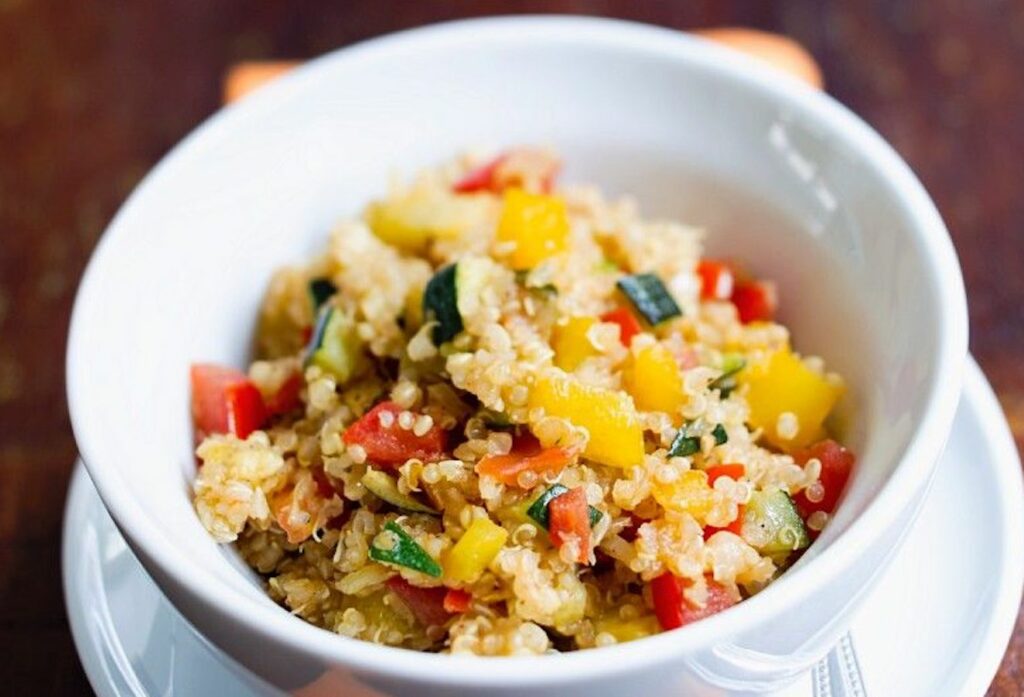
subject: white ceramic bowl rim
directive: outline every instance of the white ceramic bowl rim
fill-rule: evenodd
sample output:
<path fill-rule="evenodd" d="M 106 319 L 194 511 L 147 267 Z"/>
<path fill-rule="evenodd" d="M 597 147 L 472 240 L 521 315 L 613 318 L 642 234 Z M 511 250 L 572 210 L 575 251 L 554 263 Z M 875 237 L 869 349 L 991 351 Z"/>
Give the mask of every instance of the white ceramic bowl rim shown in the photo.
<path fill-rule="evenodd" d="M 885 534 L 912 495 L 929 476 L 946 440 L 958 401 L 967 343 L 966 305 L 958 262 L 942 220 L 919 181 L 889 145 L 862 120 L 833 99 L 744 56 L 672 30 L 616 20 L 577 17 L 527 16 L 465 20 L 405 31 L 357 44 L 318 59 L 209 119 L 172 150 L 134 192 L 104 234 L 83 277 L 71 323 L 67 364 L 69 405 L 77 441 L 101 497 L 122 531 L 168 575 L 207 605 L 218 607 L 248 632 L 282 641 L 328 664 L 346 665 L 363 673 L 441 684 L 456 680 L 465 687 L 552 685 L 571 682 L 583 671 L 591 677 L 648 666 L 708 646 L 718 638 L 749 628 L 762 615 L 796 607 L 812 587 L 835 580 L 856 560 L 858 551 Z M 473 46 L 495 42 L 507 45 L 554 44 L 598 46 L 685 61 L 779 102 L 821 125 L 824 132 L 846 142 L 909 209 L 926 258 L 941 315 L 935 374 L 920 424 L 889 481 L 855 523 L 820 556 L 792 570 L 766 590 L 733 609 L 683 629 L 616 646 L 547 657 L 487 659 L 411 652 L 332 635 L 273 607 L 244 598 L 205 569 L 197 567 L 172 544 L 168 544 L 139 501 L 132 497 L 104 452 L 104 435 L 82 428 L 91 403 L 83 376 L 89 365 L 76 349 L 88 328 L 81 325 L 82 307 L 97 302 L 95 277 L 118 242 L 132 233 L 120 222 L 138 201 L 140 191 L 159 185 L 167 168 L 183 153 L 286 100 L 301 86 L 317 79 L 320 66 L 342 60 L 351 65 L 386 54 L 410 55 L 442 46 Z"/>

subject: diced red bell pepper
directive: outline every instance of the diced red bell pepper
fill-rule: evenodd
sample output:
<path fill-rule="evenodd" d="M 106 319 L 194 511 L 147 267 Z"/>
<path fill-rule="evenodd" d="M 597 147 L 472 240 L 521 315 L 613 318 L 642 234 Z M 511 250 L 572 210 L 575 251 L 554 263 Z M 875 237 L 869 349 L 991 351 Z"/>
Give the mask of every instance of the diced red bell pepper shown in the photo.
<path fill-rule="evenodd" d="M 650 581 L 655 614 L 662 628 L 666 630 L 677 628 L 717 613 L 735 604 L 736 600 L 727 589 L 709 578 L 707 579 L 708 595 L 704 607 L 695 607 L 684 598 L 683 591 L 688 582 L 667 572 Z"/>
<path fill-rule="evenodd" d="M 516 438 L 511 451 L 504 455 L 486 455 L 474 466 L 477 474 L 490 476 L 509 486 L 517 486 L 520 473 L 531 470 L 539 475 L 558 472 L 571 463 L 578 453 L 578 449 L 567 447 L 555 447 L 543 449 L 533 434 L 526 433 Z"/>
<path fill-rule="evenodd" d="M 746 281 L 735 284 L 730 300 L 737 308 L 740 321 L 745 324 L 757 321 L 768 321 L 774 318 L 777 307 L 777 292 L 774 284 L 763 281 Z"/>
<path fill-rule="evenodd" d="M 443 607 L 445 611 L 454 614 L 459 614 L 464 613 L 469 610 L 472 599 L 472 595 L 464 590 L 456 589 L 448 589 L 443 600 Z"/>
<path fill-rule="evenodd" d="M 701 281 L 701 298 L 707 300 L 727 300 L 732 296 L 734 287 L 734 275 L 730 267 L 724 262 L 707 259 L 699 262 L 697 268 L 697 273 Z"/>
<path fill-rule="evenodd" d="M 817 458 L 821 463 L 820 483 L 823 488 L 823 496 L 820 501 L 809 501 L 804 490 L 793 497 L 800 514 L 805 520 L 814 512 L 821 511 L 831 514 L 835 509 L 848 481 L 855 463 L 855 457 L 853 453 L 832 439 L 826 439 L 794 454 L 794 459 L 798 464 L 803 465 L 812 458 Z"/>
<path fill-rule="evenodd" d="M 543 150 L 528 148 L 513 148 L 466 174 L 453 185 L 453 192 L 458 193 L 472 193 L 486 191 L 501 193 L 507 188 L 520 187 L 528 181 L 537 181 L 542 192 L 550 192 L 560 167 L 559 161 Z"/>
<path fill-rule="evenodd" d="M 387 467 L 402 466 L 409 458 L 416 458 L 426 462 L 431 462 L 445 459 L 447 434 L 439 425 L 435 424 L 422 435 L 417 435 L 410 429 L 403 429 L 399 423 L 399 416 L 403 411 L 402 407 L 392 401 L 385 401 L 375 406 L 358 420 L 347 428 L 343 436 L 343 441 L 349 445 L 359 445 L 365 450 L 369 461 L 374 464 Z M 384 426 L 381 422 L 381 414 L 390 414 L 390 425 Z"/>
<path fill-rule="evenodd" d="M 642 327 L 637 319 L 629 309 L 624 307 L 620 307 L 604 314 L 600 318 L 602 322 L 608 322 L 617 324 L 620 329 L 620 341 L 625 347 L 629 347 L 634 336 L 642 331 Z"/>
<path fill-rule="evenodd" d="M 735 520 L 725 527 L 705 526 L 703 530 L 703 536 L 705 541 L 709 540 L 716 533 L 722 531 L 730 532 L 738 536 L 742 536 L 742 531 L 746 507 L 744 504 L 739 504 L 737 516 Z"/>
<path fill-rule="evenodd" d="M 398 575 L 386 580 L 386 586 L 399 597 L 412 613 L 420 624 L 427 626 L 440 626 L 445 624 L 451 616 L 450 612 L 444 608 L 445 599 L 448 589 L 442 586 L 427 588 L 423 588 L 413 585 Z"/>
<path fill-rule="evenodd" d="M 300 373 L 294 373 L 283 383 L 275 393 L 265 400 L 266 409 L 268 416 L 276 416 L 290 412 L 296 409 L 301 405 L 300 394 L 304 379 Z"/>
<path fill-rule="evenodd" d="M 710 467 L 705 470 L 708 478 L 708 485 L 713 487 L 716 480 L 721 477 L 726 476 L 738 481 L 745 473 L 745 466 L 742 464 L 723 464 Z"/>
<path fill-rule="evenodd" d="M 213 433 L 231 433 L 243 439 L 262 426 L 266 418 L 266 412 L 260 392 L 244 373 L 231 368 L 208 364 L 193 364 L 190 370 L 190 378 L 192 394 L 192 413 L 198 441 Z"/>
<path fill-rule="evenodd" d="M 559 548 L 572 536 L 578 541 L 578 552 L 573 561 L 586 564 L 589 560 L 591 532 L 589 517 L 589 508 L 584 489 L 579 486 L 551 500 L 549 504 L 549 532 L 552 543 Z"/>

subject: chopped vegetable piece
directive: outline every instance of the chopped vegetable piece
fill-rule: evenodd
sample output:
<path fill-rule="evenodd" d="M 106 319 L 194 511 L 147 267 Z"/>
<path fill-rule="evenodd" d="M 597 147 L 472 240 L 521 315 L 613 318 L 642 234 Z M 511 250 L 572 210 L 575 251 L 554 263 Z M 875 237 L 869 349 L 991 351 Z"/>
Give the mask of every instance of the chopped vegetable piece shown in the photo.
<path fill-rule="evenodd" d="M 466 584 L 475 582 L 502 548 L 508 537 L 508 532 L 488 518 L 477 518 L 472 522 L 463 535 L 451 549 L 445 559 L 445 577 L 457 583 Z"/>
<path fill-rule="evenodd" d="M 743 528 L 746 508 L 745 504 L 739 504 L 738 507 L 737 517 L 728 525 L 725 527 L 704 526 L 703 535 L 705 541 L 709 540 L 712 536 L 718 532 L 726 531 L 741 537 Z"/>
<path fill-rule="evenodd" d="M 416 435 L 413 429 L 402 428 L 400 417 L 404 410 L 397 403 L 386 401 L 377 405 L 345 430 L 343 440 L 348 445 L 359 445 L 365 450 L 368 460 L 374 464 L 387 467 L 399 466 L 412 457 L 427 462 L 438 461 L 445 458 L 447 435 L 436 423 L 421 435 Z M 414 418 L 419 419 L 421 415 L 413 413 Z"/>
<path fill-rule="evenodd" d="M 730 300 L 736 306 L 740 321 L 745 324 L 757 321 L 769 321 L 774 318 L 777 307 L 777 292 L 774 284 L 762 281 L 737 283 L 732 293 Z"/>
<path fill-rule="evenodd" d="M 714 490 L 708 485 L 708 474 L 700 470 L 687 470 L 670 482 L 652 481 L 652 491 L 655 501 L 665 508 L 690 514 L 699 522 L 703 522 L 716 503 L 716 495 Z"/>
<path fill-rule="evenodd" d="M 477 307 L 481 293 L 489 282 L 491 265 L 487 260 L 474 258 L 465 258 L 438 271 L 427 284 L 423 296 L 423 313 L 426 318 L 437 322 L 432 334 L 433 343 L 439 346 L 457 336 L 464 328 L 463 318 L 469 316 Z"/>
<path fill-rule="evenodd" d="M 740 374 L 740 382 L 748 386 L 746 397 L 750 410 L 748 421 L 753 427 L 763 429 L 765 439 L 783 450 L 792 451 L 807 445 L 820 433 L 820 428 L 834 405 L 843 392 L 842 386 L 835 384 L 824 376 L 808 368 L 800 358 L 787 350 L 781 350 L 772 354 L 765 360 L 750 366 Z M 777 431 L 779 416 L 788 411 L 796 418 L 798 429 L 794 437 L 786 438 Z"/>
<path fill-rule="evenodd" d="M 596 634 L 605 633 L 609 634 L 615 638 L 617 642 L 622 643 L 657 634 L 660 630 L 659 624 L 656 617 L 652 615 L 646 615 L 631 619 L 622 619 L 618 614 L 618 608 L 613 608 L 612 612 L 605 616 L 599 618 L 594 621 L 594 630 Z"/>
<path fill-rule="evenodd" d="M 704 607 L 696 607 L 686 600 L 683 591 L 688 582 L 667 572 L 651 581 L 652 597 L 656 616 L 663 629 L 668 630 L 680 627 L 710 616 L 728 608 L 738 601 L 729 590 L 709 578 L 707 580 L 707 599 Z"/>
<path fill-rule="evenodd" d="M 727 300 L 732 296 L 734 285 L 734 276 L 732 271 L 726 263 L 712 260 L 701 260 L 697 267 L 697 273 L 701 281 L 701 298 L 705 300 Z"/>
<path fill-rule="evenodd" d="M 444 625 L 451 617 L 452 613 L 447 610 L 445 603 L 447 589 L 443 586 L 424 588 L 416 586 L 399 576 L 393 576 L 386 581 L 386 586 L 403 602 L 420 624 L 427 627 Z"/>
<path fill-rule="evenodd" d="M 504 153 L 468 173 L 453 185 L 453 190 L 458 193 L 473 193 L 483 191 L 498 193 L 512 187 L 538 190 L 545 193 L 550 191 L 560 166 L 559 160 L 546 151 L 532 148 L 515 148 Z"/>
<path fill-rule="evenodd" d="M 737 481 L 745 475 L 745 466 L 742 464 L 723 464 L 710 467 L 705 470 L 708 477 L 708 484 L 713 487 L 715 482 L 719 477 L 726 476 Z"/>
<path fill-rule="evenodd" d="M 686 400 L 682 378 L 677 362 L 669 350 L 660 344 L 653 344 L 631 352 L 630 358 L 623 372 L 623 387 L 633 398 L 638 409 L 645 411 L 653 411 L 676 414 Z"/>
<path fill-rule="evenodd" d="M 701 446 L 700 437 L 693 422 L 691 422 L 678 430 L 676 435 L 673 440 L 667 453 L 668 457 L 687 457 L 700 452 Z"/>
<path fill-rule="evenodd" d="M 320 313 L 307 350 L 307 363 L 318 366 L 324 371 L 334 376 L 339 384 L 343 384 L 366 366 L 366 360 L 361 343 L 356 331 L 356 323 L 351 317 L 339 309 L 327 305 Z"/>
<path fill-rule="evenodd" d="M 559 472 L 573 461 L 578 454 L 578 449 L 567 447 L 557 447 L 542 449 L 539 443 L 532 435 L 525 434 L 517 438 L 510 453 L 503 455 L 486 455 L 475 465 L 476 474 L 491 476 L 507 486 L 519 486 L 519 474 L 529 471 L 540 475 Z"/>
<path fill-rule="evenodd" d="M 190 369 L 190 377 L 192 396 L 192 414 L 196 431 L 196 440 L 200 441 L 208 435 L 218 433 L 231 433 L 243 439 L 262 426 L 266 418 L 266 412 L 262 397 L 257 387 L 245 374 L 233 369 L 210 364 L 193 364 Z"/>
<path fill-rule="evenodd" d="M 820 499 L 816 501 L 811 501 L 805 488 L 794 497 L 801 516 L 806 520 L 812 513 L 820 511 L 829 514 L 833 513 L 850 477 L 855 461 L 854 454 L 832 439 L 825 439 L 793 455 L 798 464 L 804 465 L 812 458 L 817 458 L 821 463 L 821 471 L 819 482 L 821 486 Z"/>
<path fill-rule="evenodd" d="M 727 432 L 722 424 L 716 424 L 716 425 L 711 432 L 715 440 L 716 445 L 722 445 L 729 441 Z"/>
<path fill-rule="evenodd" d="M 602 322 L 618 324 L 620 330 L 619 337 L 621 342 L 626 348 L 630 347 L 633 337 L 642 331 L 642 328 L 635 316 L 628 308 L 621 307 L 600 316 Z"/>
<path fill-rule="evenodd" d="M 552 347 L 555 353 L 554 362 L 556 366 L 568 372 L 572 372 L 587 358 L 598 355 L 598 351 L 593 345 L 588 337 L 588 331 L 596 323 L 593 317 L 578 316 L 569 318 L 564 325 L 558 325 L 555 330 L 552 342 Z"/>
<path fill-rule="evenodd" d="M 549 524 L 549 505 L 552 500 L 569 491 L 567 487 L 556 483 L 540 495 L 529 507 L 525 514 L 543 528 L 548 530 Z M 588 517 L 592 528 L 603 516 L 601 511 L 593 506 L 588 507 Z"/>
<path fill-rule="evenodd" d="M 787 492 L 780 489 L 753 491 L 748 502 L 743 527 L 743 538 L 762 554 L 771 555 L 783 554 L 805 548 L 809 545 L 810 541 L 806 528 L 792 499 Z"/>
<path fill-rule="evenodd" d="M 373 469 L 368 469 L 361 479 L 361 483 L 372 493 L 384 501 L 399 508 L 410 511 L 431 514 L 437 514 L 436 510 L 418 500 L 411 495 L 402 493 L 399 489 L 396 482 L 392 477 L 381 471 Z"/>
<path fill-rule="evenodd" d="M 469 592 L 458 589 L 447 589 L 443 601 L 443 606 L 446 611 L 453 614 L 459 614 L 467 612 L 471 606 L 473 596 Z"/>
<path fill-rule="evenodd" d="M 723 373 L 718 377 L 709 383 L 709 389 L 718 389 L 723 399 L 727 398 L 737 386 L 737 374 L 746 366 L 746 361 L 740 354 L 725 354 L 722 367 Z"/>
<path fill-rule="evenodd" d="M 531 393 L 529 403 L 530 408 L 542 408 L 548 415 L 566 419 L 575 425 L 587 429 L 589 438 L 583 454 L 587 457 L 610 466 L 627 467 L 641 462 L 644 454 L 643 430 L 631 399 L 620 391 L 605 389 L 587 385 L 568 376 L 547 374 L 539 377 Z"/>
<path fill-rule="evenodd" d="M 390 196 L 387 200 L 372 202 L 365 211 L 365 219 L 373 233 L 383 241 L 410 252 L 421 252 L 431 240 L 453 238 L 474 227 L 488 222 L 493 216 L 494 202 L 487 197 L 475 197 L 459 196 L 454 193 L 437 189 L 429 184 L 414 186 L 400 194 Z"/>
<path fill-rule="evenodd" d="M 650 325 L 655 326 L 662 322 L 682 314 L 677 304 L 656 274 L 648 273 L 623 276 L 618 280 L 617 286 L 628 299 L 636 310 Z"/>
<path fill-rule="evenodd" d="M 512 243 L 514 247 L 509 256 L 509 264 L 516 269 L 526 269 L 533 268 L 549 257 L 562 252 L 567 248 L 569 233 L 568 217 L 564 201 L 558 197 L 539 194 L 531 194 L 518 189 L 509 189 L 505 194 L 504 206 L 498 226 L 497 239 L 498 243 Z"/>
<path fill-rule="evenodd" d="M 329 278 L 316 278 L 311 280 L 308 287 L 313 307 L 315 312 L 319 310 L 321 306 L 337 292 L 337 288 Z"/>
<path fill-rule="evenodd" d="M 588 563 L 590 556 L 590 544 L 591 532 L 590 515 L 585 492 L 582 487 L 577 487 L 556 497 L 548 503 L 549 515 L 549 533 L 553 544 L 559 548 L 568 543 L 576 543 L 577 551 L 574 560 L 579 563 Z"/>
<path fill-rule="evenodd" d="M 440 565 L 404 530 L 394 521 L 389 521 L 382 532 L 378 534 L 369 548 L 369 557 L 375 561 L 393 564 L 421 572 L 433 577 L 440 577 L 442 572 Z"/>
<path fill-rule="evenodd" d="M 301 406 L 300 394 L 303 383 L 303 376 L 297 371 L 285 380 L 274 394 L 264 400 L 267 414 L 269 416 L 276 416 L 285 414 Z"/>

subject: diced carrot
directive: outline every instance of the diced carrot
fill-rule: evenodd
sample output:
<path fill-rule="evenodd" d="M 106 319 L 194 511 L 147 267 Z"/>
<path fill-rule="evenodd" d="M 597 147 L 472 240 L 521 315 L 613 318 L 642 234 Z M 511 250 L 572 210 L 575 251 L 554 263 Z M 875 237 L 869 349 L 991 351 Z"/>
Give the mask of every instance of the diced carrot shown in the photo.
<path fill-rule="evenodd" d="M 713 487 L 716 480 L 720 477 L 727 476 L 735 480 L 739 480 L 745 473 L 745 466 L 742 464 L 723 464 L 710 467 L 705 470 L 708 476 L 708 485 Z"/>
<path fill-rule="evenodd" d="M 590 554 L 591 529 L 589 519 L 589 509 L 584 489 L 580 487 L 576 487 L 549 502 L 549 532 L 552 543 L 559 548 L 572 538 L 579 544 L 575 562 L 588 563 Z"/>
<path fill-rule="evenodd" d="M 490 476 L 509 486 L 518 486 L 518 478 L 521 473 L 529 471 L 540 475 L 558 472 L 571 463 L 578 454 L 578 449 L 567 447 L 555 447 L 543 449 L 532 434 L 525 434 L 517 438 L 510 453 L 503 455 L 486 455 L 477 463 L 475 470 L 477 474 Z"/>

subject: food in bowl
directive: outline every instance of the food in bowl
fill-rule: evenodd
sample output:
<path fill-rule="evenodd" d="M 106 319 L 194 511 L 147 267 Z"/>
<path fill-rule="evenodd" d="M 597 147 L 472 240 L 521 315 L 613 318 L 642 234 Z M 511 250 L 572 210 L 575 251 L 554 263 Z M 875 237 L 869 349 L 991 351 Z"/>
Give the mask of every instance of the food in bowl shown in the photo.
<path fill-rule="evenodd" d="M 246 372 L 202 363 L 191 369 L 192 405 L 198 444 L 194 502 L 199 519 L 217 542 L 233 543 L 279 604 L 317 626 L 351 637 L 419 650 L 486 655 L 536 654 L 609 645 L 680 627 L 726 609 L 770 584 L 797 558 L 828 521 L 853 467 L 854 456 L 829 436 L 829 415 L 843 394 L 843 381 L 818 359 L 794 352 L 787 328 L 773 321 L 777 301 L 772 283 L 754 279 L 735 263 L 701 258 L 702 231 L 675 222 L 643 220 L 630 198 L 608 201 L 594 188 L 557 186 L 558 160 L 546 151 L 520 147 L 488 160 L 467 156 L 418 176 L 367 207 L 361 219 L 337 226 L 323 255 L 304 268 L 285 268 L 274 275 L 260 312 L 255 360 Z"/>

